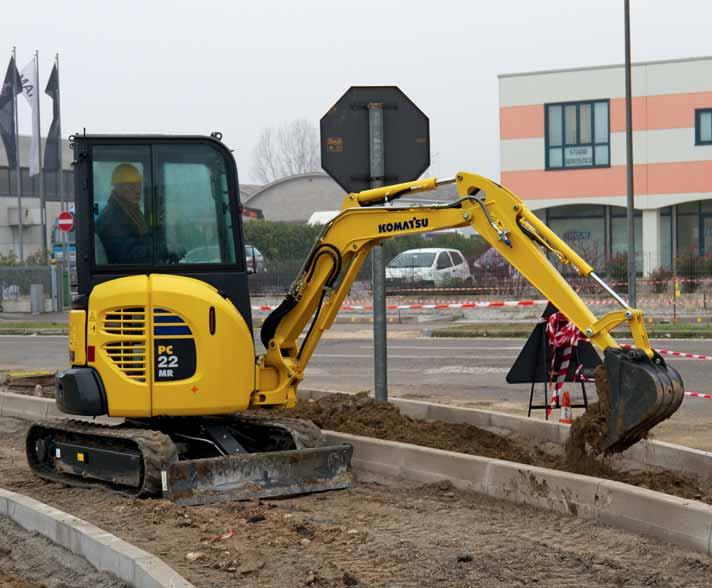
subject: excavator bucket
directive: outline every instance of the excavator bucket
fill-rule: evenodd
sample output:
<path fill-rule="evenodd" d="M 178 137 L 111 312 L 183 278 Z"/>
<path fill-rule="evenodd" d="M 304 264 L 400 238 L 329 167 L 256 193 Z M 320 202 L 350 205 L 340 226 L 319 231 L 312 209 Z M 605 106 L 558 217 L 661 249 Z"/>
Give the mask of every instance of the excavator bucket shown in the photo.
<path fill-rule="evenodd" d="M 681 377 L 675 369 L 667 365 L 657 352 L 651 360 L 645 353 L 637 350 L 627 351 L 621 349 L 607 348 L 604 353 L 604 361 L 608 383 L 598 384 L 599 401 L 607 407 L 607 434 L 602 440 L 599 449 L 608 454 L 621 452 L 646 436 L 648 431 L 660 422 L 670 417 L 680 406 L 684 397 L 684 389 Z"/>
<path fill-rule="evenodd" d="M 283 451 L 238 454 L 219 457 L 181 461 L 171 464 L 168 469 L 164 497 L 181 505 L 197 505 L 228 501 L 294 495 L 349 488 L 353 482 L 350 465 L 353 449 L 351 445 L 344 444 Z"/>

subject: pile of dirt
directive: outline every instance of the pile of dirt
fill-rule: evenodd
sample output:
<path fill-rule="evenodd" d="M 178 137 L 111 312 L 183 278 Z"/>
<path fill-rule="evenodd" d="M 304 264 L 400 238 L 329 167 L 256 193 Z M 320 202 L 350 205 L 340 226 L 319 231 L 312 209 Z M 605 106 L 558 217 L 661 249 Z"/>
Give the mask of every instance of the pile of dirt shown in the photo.
<path fill-rule="evenodd" d="M 601 435 L 605 435 L 605 420 L 601 424 L 601 416 L 606 407 L 590 405 L 584 426 L 572 428 L 572 440 L 562 453 L 549 446 L 521 438 L 504 436 L 468 424 L 418 420 L 401 414 L 395 405 L 377 402 L 366 393 L 354 395 L 338 394 L 326 396 L 318 400 L 300 401 L 296 408 L 279 411 L 284 416 L 311 420 L 322 429 L 406 443 L 450 451 L 499 459 L 574 473 L 589 475 L 626 483 L 685 498 L 712 504 L 712 487 L 684 474 L 671 471 L 627 471 L 622 468 L 620 458 L 600 456 L 586 450 L 586 443 L 596 446 Z M 600 385 L 607 385 L 603 378 Z"/>
<path fill-rule="evenodd" d="M 283 411 L 284 416 L 310 420 L 322 429 L 407 443 L 455 452 L 538 465 L 546 461 L 546 467 L 553 467 L 556 458 L 531 445 L 516 441 L 471 425 L 438 421 L 424 421 L 402 415 L 394 404 L 377 402 L 364 392 L 355 395 L 335 394 L 322 398 L 317 401 L 299 402 L 296 408 Z"/>
<path fill-rule="evenodd" d="M 602 453 L 601 447 L 608 434 L 609 392 L 609 386 L 606 368 L 602 365 L 598 365 L 595 371 L 595 379 L 598 401 L 589 405 L 585 412 L 574 421 L 571 427 L 569 437 L 565 445 L 565 453 L 567 465 L 572 472 L 593 476 L 606 477 L 610 469 L 608 461 L 601 457 Z"/>

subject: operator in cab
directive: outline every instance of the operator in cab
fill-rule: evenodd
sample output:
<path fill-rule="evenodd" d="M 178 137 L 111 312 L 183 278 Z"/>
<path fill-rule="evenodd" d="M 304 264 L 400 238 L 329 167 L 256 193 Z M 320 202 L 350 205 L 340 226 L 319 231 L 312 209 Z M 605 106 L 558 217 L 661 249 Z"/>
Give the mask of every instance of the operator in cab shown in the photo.
<path fill-rule="evenodd" d="M 109 264 L 131 264 L 150 263 L 152 256 L 152 241 L 149 227 L 140 207 L 142 195 L 143 178 L 137 167 L 129 163 L 120 163 L 113 169 L 111 181 L 112 190 L 106 206 L 99 216 L 96 223 L 96 232 L 103 246 Z"/>

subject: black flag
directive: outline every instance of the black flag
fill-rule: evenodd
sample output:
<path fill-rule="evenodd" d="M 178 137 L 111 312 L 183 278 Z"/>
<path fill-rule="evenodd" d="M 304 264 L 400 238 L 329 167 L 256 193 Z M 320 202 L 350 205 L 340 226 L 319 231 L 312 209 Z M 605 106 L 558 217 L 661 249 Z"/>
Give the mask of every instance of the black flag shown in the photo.
<path fill-rule="evenodd" d="M 44 156 L 44 168 L 45 172 L 59 172 L 59 159 L 61 144 L 60 129 L 59 79 L 56 62 L 50 75 L 45 91 L 46 94 L 52 98 L 53 102 L 53 116 L 50 128 L 47 135 Z"/>
<path fill-rule="evenodd" d="M 6 151 L 8 164 L 8 169 L 13 169 L 17 167 L 17 153 L 15 119 L 15 96 L 22 93 L 22 85 L 19 73 L 17 70 L 14 58 L 11 57 L 0 93 L 0 134 Z"/>

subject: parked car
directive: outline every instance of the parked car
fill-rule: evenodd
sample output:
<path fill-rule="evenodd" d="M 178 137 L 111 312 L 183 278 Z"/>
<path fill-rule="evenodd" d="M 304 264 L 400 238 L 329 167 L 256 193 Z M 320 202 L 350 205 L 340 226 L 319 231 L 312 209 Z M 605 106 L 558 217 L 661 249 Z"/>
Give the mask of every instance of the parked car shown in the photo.
<path fill-rule="evenodd" d="M 193 249 L 185 254 L 180 261 L 182 263 L 218 263 L 220 260 L 220 249 L 216 246 L 206 246 Z M 250 274 L 266 271 L 265 262 L 263 254 L 253 245 L 246 243 L 245 250 L 247 273 Z"/>
<path fill-rule="evenodd" d="M 262 254 L 256 247 L 247 243 L 245 245 L 245 250 L 247 269 L 247 273 L 250 274 L 262 272 L 266 271 L 264 256 Z"/>
<path fill-rule="evenodd" d="M 425 285 L 444 286 L 456 283 L 472 284 L 472 277 L 469 266 L 461 252 L 455 249 L 433 248 L 424 248 L 404 251 L 391 260 L 386 266 L 386 280 L 388 285 L 420 283 Z"/>

